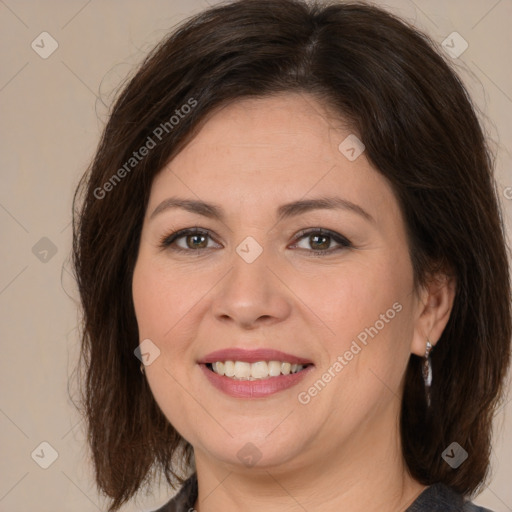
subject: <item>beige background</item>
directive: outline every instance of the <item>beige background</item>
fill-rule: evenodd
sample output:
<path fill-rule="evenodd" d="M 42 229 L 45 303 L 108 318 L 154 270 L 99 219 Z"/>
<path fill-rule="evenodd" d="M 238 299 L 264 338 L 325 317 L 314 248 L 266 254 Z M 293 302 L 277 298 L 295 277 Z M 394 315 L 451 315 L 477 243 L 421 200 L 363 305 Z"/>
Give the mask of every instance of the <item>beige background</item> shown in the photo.
<path fill-rule="evenodd" d="M 96 493 L 84 443 L 83 427 L 69 400 L 67 386 L 78 355 L 76 293 L 69 268 L 71 204 L 72 192 L 94 151 L 115 86 L 147 52 L 175 23 L 207 6 L 206 0 L 105 0 L 57 0 L 42 2 L 23 0 L 0 0 L 0 31 L 2 35 L 0 77 L 1 132 L 0 137 L 0 222 L 1 234 L 0 303 L 2 356 L 0 360 L 0 426 L 2 453 L 0 464 L 0 511 L 81 512 L 105 510 L 105 501 Z M 468 48 L 455 62 L 478 105 L 498 155 L 498 180 L 509 234 L 512 208 L 511 139 L 512 97 L 512 0 L 392 0 L 381 3 L 429 33 L 439 44 L 455 30 L 470 44 Z M 512 512 L 512 400 L 499 411 L 493 454 L 493 476 L 488 487 L 475 501 L 498 512 Z M 141 497 L 122 511 L 150 510 L 168 499 L 170 490 L 155 486 L 155 496 Z M 32 49 L 31 44 L 45 30 L 58 42 L 58 49 L 45 60 Z M 34 460 L 49 460 L 50 449 L 38 446 L 45 440 L 59 455 L 49 469 L 42 469 Z"/>

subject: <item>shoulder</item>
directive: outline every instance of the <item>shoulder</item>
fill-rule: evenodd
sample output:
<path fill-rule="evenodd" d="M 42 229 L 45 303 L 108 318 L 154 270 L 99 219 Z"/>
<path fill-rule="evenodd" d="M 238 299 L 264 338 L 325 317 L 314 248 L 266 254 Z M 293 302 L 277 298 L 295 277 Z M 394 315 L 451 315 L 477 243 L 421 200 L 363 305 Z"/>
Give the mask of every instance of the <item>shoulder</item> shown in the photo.
<path fill-rule="evenodd" d="M 425 489 L 411 505 L 407 508 L 406 512 L 494 512 L 489 509 L 478 506 L 465 498 L 454 490 L 442 483 L 436 483 Z"/>
<path fill-rule="evenodd" d="M 197 476 L 195 472 L 185 481 L 177 494 L 168 502 L 158 509 L 152 512 L 194 512 L 194 505 L 197 498 L 198 491 L 197 490 Z"/>
<path fill-rule="evenodd" d="M 494 512 L 491 510 L 477 505 L 467 500 L 461 495 L 449 487 L 441 483 L 436 483 L 425 489 L 407 509 L 405 512 Z M 195 473 L 186 480 L 178 493 L 168 502 L 161 507 L 153 512 L 194 512 L 194 505 L 197 498 L 197 475 Z"/>

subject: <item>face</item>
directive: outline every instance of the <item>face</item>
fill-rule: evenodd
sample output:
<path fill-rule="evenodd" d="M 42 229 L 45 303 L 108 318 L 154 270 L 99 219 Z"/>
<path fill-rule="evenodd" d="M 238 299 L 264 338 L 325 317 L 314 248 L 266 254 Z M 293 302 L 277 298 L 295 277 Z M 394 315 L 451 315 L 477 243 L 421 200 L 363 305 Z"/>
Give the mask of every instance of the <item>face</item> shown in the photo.
<path fill-rule="evenodd" d="M 133 296 L 141 341 L 149 338 L 155 359 L 146 369 L 146 376 L 159 407 L 179 433 L 194 446 L 196 454 L 242 470 L 247 455 L 257 457 L 260 467 L 297 468 L 346 456 L 362 442 L 374 442 L 396 427 L 404 374 L 418 329 L 419 299 L 413 288 L 413 276 L 403 219 L 396 199 L 386 179 L 369 164 L 364 152 L 354 160 L 356 147 L 345 139 L 352 133 L 312 96 L 288 93 L 261 99 L 241 100 L 215 112 L 198 134 L 154 179 L 142 231 L 140 247 L 133 278 Z M 236 378 L 214 374 L 206 362 L 235 360 Z M 295 375 L 268 376 L 267 371 L 285 373 L 292 362 L 309 364 Z M 170 203 L 169 199 L 206 202 L 216 208 L 184 203 Z M 210 353 L 228 349 L 249 351 L 216 355 Z M 226 362 L 224 372 L 232 373 L 234 366 Z M 257 380 L 243 380 L 249 370 Z M 331 200 L 314 204 L 319 198 Z"/>

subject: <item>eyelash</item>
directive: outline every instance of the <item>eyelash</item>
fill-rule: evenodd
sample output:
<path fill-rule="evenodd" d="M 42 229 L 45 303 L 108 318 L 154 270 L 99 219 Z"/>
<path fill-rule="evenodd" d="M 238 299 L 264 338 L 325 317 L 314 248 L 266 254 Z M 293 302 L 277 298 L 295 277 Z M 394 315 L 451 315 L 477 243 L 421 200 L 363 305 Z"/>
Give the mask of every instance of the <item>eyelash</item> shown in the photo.
<path fill-rule="evenodd" d="M 330 237 L 334 242 L 339 244 L 338 248 L 323 250 L 313 250 L 302 249 L 316 256 L 325 256 L 341 250 L 353 247 L 351 242 L 348 239 L 337 233 L 323 228 L 308 228 L 297 233 L 295 238 L 294 245 L 302 239 L 313 234 Z M 207 249 L 184 249 L 176 246 L 171 247 L 178 239 L 192 235 L 202 235 L 210 237 L 210 231 L 198 228 L 187 228 L 169 234 L 162 237 L 159 244 L 160 248 L 170 250 L 181 253 L 191 253 L 193 252 L 198 254 Z"/>

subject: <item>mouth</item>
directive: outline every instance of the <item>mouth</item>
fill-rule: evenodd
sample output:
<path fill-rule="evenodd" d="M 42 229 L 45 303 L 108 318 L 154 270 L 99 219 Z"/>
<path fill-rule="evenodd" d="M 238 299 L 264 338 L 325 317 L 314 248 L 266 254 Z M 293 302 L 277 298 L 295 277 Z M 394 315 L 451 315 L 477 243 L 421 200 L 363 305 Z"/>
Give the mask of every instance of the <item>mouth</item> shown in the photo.
<path fill-rule="evenodd" d="M 197 362 L 208 382 L 223 393 L 236 398 L 264 398 L 294 386 L 316 367 L 312 361 L 290 354 L 271 349 L 262 349 L 250 350 L 233 348 L 220 350 L 209 354 Z"/>
<path fill-rule="evenodd" d="M 267 361 L 259 361 L 251 363 L 244 361 L 235 361 L 227 360 L 225 361 L 218 361 L 211 363 L 205 363 L 206 368 L 218 375 L 241 381 L 250 381 L 271 379 L 292 374 L 296 374 L 302 371 L 306 368 L 312 366 L 312 363 L 301 364 L 291 363 L 287 361 L 279 361 L 275 360 Z"/>

